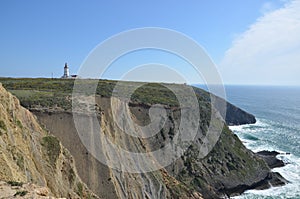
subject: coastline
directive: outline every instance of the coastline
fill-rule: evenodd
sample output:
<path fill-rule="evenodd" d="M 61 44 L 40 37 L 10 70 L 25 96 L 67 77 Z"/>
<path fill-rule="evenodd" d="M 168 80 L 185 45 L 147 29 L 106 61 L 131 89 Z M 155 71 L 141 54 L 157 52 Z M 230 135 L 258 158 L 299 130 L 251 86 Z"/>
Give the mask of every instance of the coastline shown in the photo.
<path fill-rule="evenodd" d="M 289 158 L 292 154 L 289 152 L 283 151 L 276 149 L 272 149 L 264 146 L 260 146 L 257 150 L 250 146 L 256 141 L 260 139 L 254 136 L 256 135 L 246 137 L 249 139 L 246 139 L 237 132 L 242 131 L 243 128 L 248 128 L 249 126 L 262 125 L 261 119 L 257 119 L 257 122 L 253 124 L 231 125 L 229 127 L 232 132 L 239 137 L 239 138 L 243 143 L 246 147 L 246 148 L 250 150 L 265 161 L 268 165 L 270 169 L 272 174 L 274 174 L 275 180 L 270 184 L 263 183 L 264 180 L 262 180 L 261 185 L 259 182 L 258 186 L 249 188 L 239 195 L 232 197 L 236 199 L 249 198 L 247 195 L 255 194 L 256 196 L 260 195 L 264 195 L 269 196 L 268 194 L 274 190 L 278 191 L 291 183 L 289 179 L 282 171 L 290 164 Z"/>

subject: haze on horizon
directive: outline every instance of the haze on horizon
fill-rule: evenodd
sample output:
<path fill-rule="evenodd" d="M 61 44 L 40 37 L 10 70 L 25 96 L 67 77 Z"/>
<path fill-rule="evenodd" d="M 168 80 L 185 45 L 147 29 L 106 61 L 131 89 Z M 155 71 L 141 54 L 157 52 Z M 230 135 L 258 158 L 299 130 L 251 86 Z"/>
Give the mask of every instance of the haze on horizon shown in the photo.
<path fill-rule="evenodd" d="M 250 0 L 240 1 L 233 0 L 222 2 L 216 0 L 206 1 L 173 2 L 169 0 L 161 2 L 157 1 L 143 2 L 135 0 L 130 2 L 104 1 L 90 1 L 86 3 L 68 0 L 64 1 L 21 1 L 12 0 L 0 2 L 0 20 L 3 27 L 0 34 L 0 52 L 1 68 L 0 77 L 51 77 L 52 73 L 56 77 L 60 77 L 63 72 L 64 63 L 68 62 L 72 74 L 76 74 L 84 60 L 95 47 L 106 39 L 120 32 L 135 28 L 152 27 L 161 27 L 175 30 L 184 34 L 198 42 L 205 49 L 217 66 L 225 84 L 268 85 L 300 85 L 300 36 L 300 0 L 270 0 L 254 1 Z M 143 51 L 129 54 L 114 62 L 103 77 L 110 79 L 118 79 L 138 65 L 153 63 L 158 63 L 170 66 L 182 76 L 191 84 L 201 83 L 201 77 L 197 76 L 191 65 L 175 56 L 166 53 L 151 51 Z M 146 76 L 141 80 L 146 80 Z"/>

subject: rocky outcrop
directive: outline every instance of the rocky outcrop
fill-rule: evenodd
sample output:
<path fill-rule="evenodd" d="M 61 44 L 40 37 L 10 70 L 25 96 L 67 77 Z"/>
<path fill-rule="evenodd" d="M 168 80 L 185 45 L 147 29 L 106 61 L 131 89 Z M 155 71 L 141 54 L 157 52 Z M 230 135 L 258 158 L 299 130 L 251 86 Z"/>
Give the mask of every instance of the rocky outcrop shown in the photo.
<path fill-rule="evenodd" d="M 227 103 L 226 116 L 226 121 L 227 125 L 239 125 L 248 124 L 252 124 L 256 123 L 256 119 L 254 115 L 250 114 L 243 110 L 229 103 Z"/>
<path fill-rule="evenodd" d="M 223 117 L 227 125 L 235 125 L 252 124 L 256 123 L 256 119 L 255 116 L 230 103 L 219 97 L 209 93 L 199 88 L 194 87 L 194 90 L 197 95 L 204 101 L 210 102 L 212 97 L 215 99 L 215 108 L 220 111 L 224 109 L 223 105 L 225 104 L 226 106 L 226 115 L 224 116 Z"/>
<path fill-rule="evenodd" d="M 281 160 L 276 157 L 276 156 L 280 154 L 279 152 L 275 151 L 260 151 L 256 153 L 258 154 L 256 155 L 258 155 L 265 160 L 268 165 L 271 169 L 279 167 L 281 167 L 285 166 L 285 163 Z"/>
<path fill-rule="evenodd" d="M 62 146 L 58 139 L 41 128 L 34 117 L 31 112 L 20 106 L 18 99 L 6 91 L 0 83 L 0 170 L 0 180 L 10 182 L 34 183 L 38 186 L 46 187 L 49 191 L 48 195 L 51 196 L 71 198 L 79 198 L 84 197 L 99 198 L 91 192 L 81 180 L 78 176 L 75 167 L 74 161 L 68 150 Z"/>
<path fill-rule="evenodd" d="M 30 183 L 22 184 L 24 183 L 19 183 L 11 181 L 8 182 L 0 181 L 0 196 L 1 198 L 10 199 L 16 198 L 31 199 L 49 199 L 49 196 L 53 199 L 58 199 L 58 198 L 52 197 L 50 196 L 51 194 L 48 188 L 40 186 Z M 59 198 L 61 199 L 63 199 L 64 198 Z"/>
<path fill-rule="evenodd" d="M 221 196 L 233 196 L 238 195 L 249 189 L 259 189 L 268 188 L 271 186 L 277 186 L 285 184 L 286 182 L 279 174 L 271 172 L 265 161 L 251 151 L 245 148 L 237 136 L 232 133 L 227 127 L 225 127 L 218 142 L 212 151 L 203 159 L 197 159 L 197 157 L 192 157 L 188 156 L 183 163 L 185 166 L 177 174 L 179 179 L 195 185 L 197 190 L 201 192 L 205 198 L 217 198 Z M 186 152 L 189 154 L 194 154 L 190 152 Z"/>
<path fill-rule="evenodd" d="M 202 144 L 201 139 L 195 139 L 191 146 L 182 157 L 167 167 L 165 171 L 156 171 L 143 174 L 133 174 L 114 170 L 101 163 L 94 158 L 82 144 L 74 124 L 73 117 L 71 113 L 63 111 L 56 111 L 50 112 L 46 110 L 35 110 L 34 113 L 42 124 L 61 140 L 64 145 L 69 149 L 75 158 L 79 174 L 87 185 L 100 196 L 104 198 L 170 198 L 191 197 L 191 193 L 200 193 L 205 198 L 216 198 L 240 194 L 246 190 L 265 186 L 266 187 L 273 181 L 279 181 L 284 183 L 277 174 L 271 173 L 270 169 L 264 160 L 246 148 L 238 138 L 225 126 L 219 140 L 212 150 L 204 159 L 199 157 L 199 150 Z M 163 147 L 167 143 L 172 142 L 174 129 L 178 128 L 179 118 L 178 110 L 174 109 L 167 109 L 168 119 L 160 134 L 148 139 L 137 139 L 125 134 L 113 123 L 114 119 L 112 116 L 110 98 L 97 97 L 97 106 L 101 111 L 99 121 L 102 130 L 108 138 L 121 147 L 129 151 L 141 152 L 150 151 Z M 133 104 L 135 105 L 128 107 L 133 115 L 133 119 L 142 126 L 149 122 L 148 114 L 149 106 Z M 202 120 L 198 133 L 199 138 L 207 130 L 208 124 L 206 122 L 209 116 L 210 109 L 201 109 Z M 172 179 L 173 183 L 167 182 L 163 179 Z M 223 122 L 220 118 L 217 123 Z M 278 185 L 283 183 L 272 183 Z M 130 106 L 124 103 L 123 106 Z M 119 104 L 113 104 L 115 107 Z"/>

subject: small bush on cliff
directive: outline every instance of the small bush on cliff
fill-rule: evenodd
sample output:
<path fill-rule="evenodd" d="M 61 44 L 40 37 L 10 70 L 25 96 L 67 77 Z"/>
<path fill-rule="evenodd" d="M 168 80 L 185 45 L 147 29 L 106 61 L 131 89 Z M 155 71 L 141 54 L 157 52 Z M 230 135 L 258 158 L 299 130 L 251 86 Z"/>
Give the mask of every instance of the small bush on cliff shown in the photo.
<path fill-rule="evenodd" d="M 24 196 L 29 192 L 27 191 L 17 191 L 14 195 L 14 197 L 19 196 Z"/>
<path fill-rule="evenodd" d="M 77 193 L 82 199 L 83 195 L 83 187 L 82 183 L 77 183 L 77 187 L 78 191 L 77 189 Z"/>
<path fill-rule="evenodd" d="M 10 181 L 7 182 L 7 183 L 12 186 L 21 186 L 24 184 L 22 182 Z"/>
<path fill-rule="evenodd" d="M 5 125 L 4 121 L 0 120 L 0 128 L 6 131 L 7 129 L 6 125 Z"/>
<path fill-rule="evenodd" d="M 42 138 L 42 146 L 44 147 L 49 158 L 50 163 L 53 165 L 55 165 L 56 162 L 60 153 L 61 148 L 60 145 L 59 141 L 56 137 L 52 136 L 46 136 Z"/>

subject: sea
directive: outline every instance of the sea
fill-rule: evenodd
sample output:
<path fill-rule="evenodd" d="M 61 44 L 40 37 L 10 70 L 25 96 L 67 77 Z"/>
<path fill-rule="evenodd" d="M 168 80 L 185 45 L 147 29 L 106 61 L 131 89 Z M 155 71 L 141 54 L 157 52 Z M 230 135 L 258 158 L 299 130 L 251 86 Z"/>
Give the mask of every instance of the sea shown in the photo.
<path fill-rule="evenodd" d="M 276 151 L 280 153 L 277 157 L 285 162 L 286 166 L 279 168 L 274 168 L 272 171 L 281 173 L 280 174 L 290 182 L 283 186 L 270 188 L 265 190 L 248 190 L 240 196 L 234 197 L 234 199 L 300 199 L 300 87 L 286 86 L 232 86 L 225 86 L 226 94 L 226 100 L 240 108 L 252 114 L 256 117 L 257 121 L 255 124 L 251 124 L 236 126 L 230 126 L 230 128 L 242 141 L 247 148 L 255 152 L 265 150 L 272 151 Z M 194 86 L 207 90 L 207 87 L 203 85 L 194 85 Z"/>
<path fill-rule="evenodd" d="M 241 199 L 275 199 L 279 198 L 300 199 L 300 87 L 268 86 L 225 86 L 226 93 L 228 101 L 237 106 L 256 116 L 257 121 L 255 124 L 251 124 L 236 126 L 230 126 L 230 128 L 243 142 L 245 146 L 255 152 L 261 151 L 262 150 L 277 151 L 281 153 L 277 157 L 287 163 L 287 165 L 283 167 L 273 169 L 274 172 L 279 172 L 283 177 L 289 181 L 287 185 L 279 187 L 275 187 L 265 190 L 251 190 L 247 191 L 242 195 L 234 198 Z"/>

